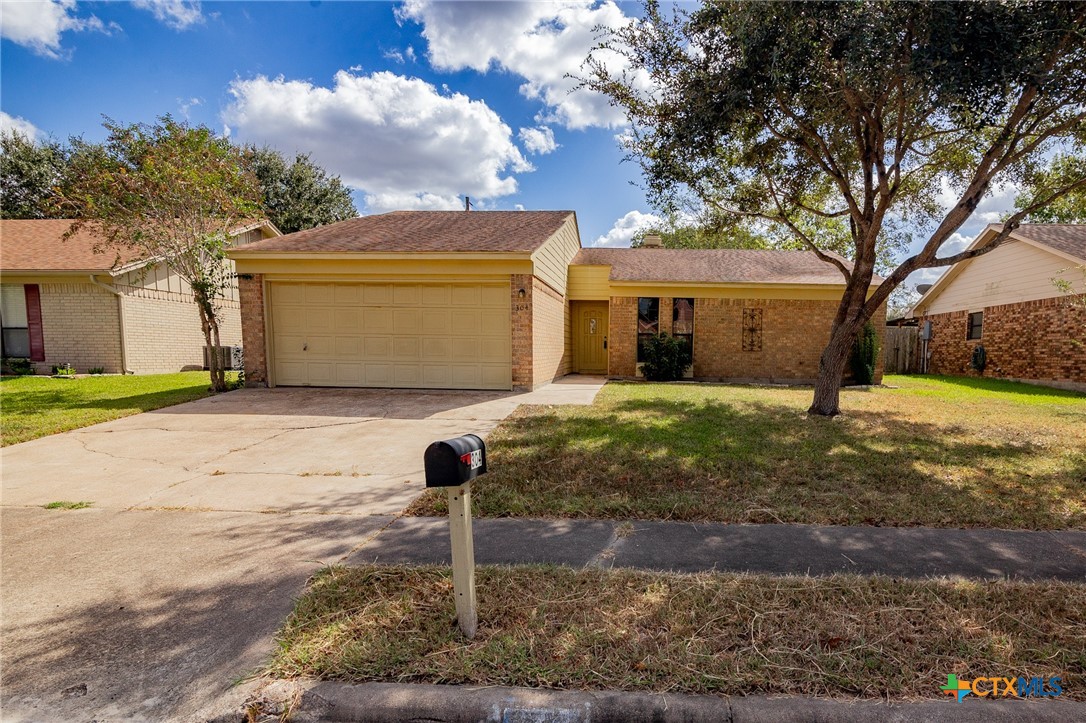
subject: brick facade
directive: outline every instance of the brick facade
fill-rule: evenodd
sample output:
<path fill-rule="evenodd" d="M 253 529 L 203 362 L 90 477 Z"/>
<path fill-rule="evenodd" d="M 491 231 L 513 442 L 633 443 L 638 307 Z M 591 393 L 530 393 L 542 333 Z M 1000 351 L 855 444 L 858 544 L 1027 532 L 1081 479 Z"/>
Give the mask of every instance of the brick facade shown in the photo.
<path fill-rule="evenodd" d="M 696 298 L 694 306 L 694 354 L 693 375 L 695 379 L 718 381 L 780 381 L 810 383 L 816 381 L 821 353 L 829 339 L 830 330 L 839 302 L 834 300 L 724 299 Z M 610 301 L 609 345 L 609 376 L 632 379 L 636 374 L 637 297 L 612 297 Z M 745 351 L 743 347 L 743 309 L 761 310 L 760 349 Z M 672 298 L 660 297 L 660 331 L 672 333 Z M 885 306 L 872 321 L 881 336 L 885 323 Z M 881 382 L 883 367 L 880 353 L 875 382 Z"/>
<path fill-rule="evenodd" d="M 86 373 L 92 368 L 103 368 L 106 373 L 121 373 L 120 321 L 117 297 L 108 291 L 89 282 L 44 283 L 39 285 L 45 360 L 34 365 L 40 373 L 50 373 L 51 367 L 66 364 L 72 365 L 78 373 Z"/>
<path fill-rule="evenodd" d="M 958 311 L 922 317 L 921 322 L 931 320 L 933 333 L 929 346 L 928 372 L 935 374 L 981 376 L 971 366 L 973 350 L 983 344 L 988 362 L 982 376 L 1050 382 L 1060 385 L 1086 389 L 1086 340 L 1082 339 L 1086 321 L 1086 311 L 1070 306 L 1063 297 L 1045 299 L 983 308 L 982 338 L 975 340 L 967 340 L 969 311 Z"/>
<path fill-rule="evenodd" d="M 533 320 L 532 325 L 533 386 L 537 387 L 570 373 L 572 364 L 571 343 L 571 321 L 569 305 L 565 302 L 565 297 L 537 278 L 533 278 L 532 311 Z"/>
<path fill-rule="evenodd" d="M 512 384 L 514 390 L 529 390 L 534 386 L 533 321 L 534 276 L 528 274 L 515 274 L 510 277 L 511 338 L 512 350 Z M 519 294 L 524 291 L 524 297 Z"/>
<path fill-rule="evenodd" d="M 203 369 L 205 342 L 199 319 L 199 311 L 189 295 L 136 287 L 121 287 L 125 294 L 126 361 L 128 368 L 139 373 L 160 373 Z M 238 301 L 225 300 L 220 307 L 220 344 L 226 346 L 241 345 L 241 323 Z"/>
<path fill-rule="evenodd" d="M 245 383 L 247 387 L 266 387 L 268 378 L 266 353 L 264 285 L 263 274 L 245 274 L 238 277 L 240 304 L 240 316 L 242 336 L 242 343 L 244 350 Z"/>

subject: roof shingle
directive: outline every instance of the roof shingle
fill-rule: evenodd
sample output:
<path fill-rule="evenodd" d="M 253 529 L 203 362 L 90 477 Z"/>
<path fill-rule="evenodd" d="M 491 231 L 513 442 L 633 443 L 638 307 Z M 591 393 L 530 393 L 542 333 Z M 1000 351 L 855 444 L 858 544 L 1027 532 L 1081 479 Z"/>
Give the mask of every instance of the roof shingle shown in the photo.
<path fill-rule="evenodd" d="M 844 285 L 844 278 L 836 267 L 819 259 L 813 252 L 803 251 L 724 249 L 588 248 L 582 250 L 572 259 L 571 265 L 611 265 L 610 277 L 611 281 L 644 282 L 731 283 L 818 284 Z M 846 267 L 851 267 L 851 263 L 845 260 Z"/>
<path fill-rule="evenodd" d="M 62 239 L 74 221 L 67 219 L 25 220 L 5 219 L 0 221 L 0 269 L 5 272 L 22 271 L 109 271 L 139 258 L 134 252 L 125 253 L 110 249 L 100 252 L 94 250 L 95 238 L 92 232 L 84 228 L 67 240 Z"/>
<path fill-rule="evenodd" d="M 1013 233 L 1079 259 L 1086 261 L 1086 224 L 1022 224 Z"/>
<path fill-rule="evenodd" d="M 240 255 L 265 252 L 331 253 L 356 252 L 461 252 L 532 253 L 553 235 L 573 212 L 566 211 L 398 211 L 390 213 L 355 218 L 250 244 L 235 252 Z"/>

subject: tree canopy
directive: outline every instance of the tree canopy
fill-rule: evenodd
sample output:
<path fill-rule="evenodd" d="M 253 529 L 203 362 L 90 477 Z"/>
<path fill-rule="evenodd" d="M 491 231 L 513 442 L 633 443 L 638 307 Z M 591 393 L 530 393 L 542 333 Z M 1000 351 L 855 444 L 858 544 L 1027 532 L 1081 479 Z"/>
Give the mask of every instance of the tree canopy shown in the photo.
<path fill-rule="evenodd" d="M 54 187 L 60 183 L 67 168 L 67 150 L 57 142 L 47 141 L 39 143 L 13 130 L 0 133 L 0 218 L 11 219 L 31 219 L 54 218 L 59 211 L 49 203 Z"/>
<path fill-rule="evenodd" d="M 349 191 L 337 176 L 329 176 L 326 171 L 313 163 L 309 155 L 297 154 L 293 162 L 289 162 L 277 151 L 267 147 L 261 148 L 249 147 L 248 152 L 251 168 L 260 182 L 265 210 L 270 220 L 285 234 L 356 217 L 358 213 Z"/>
<path fill-rule="evenodd" d="M 837 414 L 840 382 L 854 338 L 911 272 L 946 265 L 991 251 L 1024 219 L 1086 186 L 1086 4 L 1066 2 L 767 3 L 717 2 L 665 16 L 657 2 L 647 3 L 644 20 L 609 32 L 601 45 L 622 55 L 628 63 L 621 73 L 595 56 L 588 58 L 586 83 L 625 110 L 633 126 L 626 147 L 640 164 L 654 202 L 666 211 L 694 201 L 736 224 L 753 220 L 784 231 L 842 274 L 846 285 L 821 362 L 811 413 Z M 1003 230 L 983 247 L 940 256 L 939 251 L 993 190 L 1011 186 L 1019 190 L 1020 207 L 1005 219 Z M 880 256 L 896 255 L 899 261 L 876 280 Z M 839 251 L 851 264 L 827 252 Z"/>
<path fill-rule="evenodd" d="M 102 248 L 136 249 L 143 258 L 161 259 L 190 285 L 208 349 L 219 346 L 220 307 L 227 289 L 233 282 L 233 272 L 224 254 L 233 230 L 261 216 L 260 188 L 240 149 L 203 126 L 192 127 L 165 116 L 153 125 L 144 124 L 124 125 L 106 120 L 108 139 L 101 145 L 77 143 L 71 156 L 71 164 L 59 201 L 60 208 L 76 220 L 69 231 L 69 236 L 85 226 L 93 230 Z M 216 391 L 226 390 L 225 375 L 216 353 L 209 354 L 212 385 Z"/>

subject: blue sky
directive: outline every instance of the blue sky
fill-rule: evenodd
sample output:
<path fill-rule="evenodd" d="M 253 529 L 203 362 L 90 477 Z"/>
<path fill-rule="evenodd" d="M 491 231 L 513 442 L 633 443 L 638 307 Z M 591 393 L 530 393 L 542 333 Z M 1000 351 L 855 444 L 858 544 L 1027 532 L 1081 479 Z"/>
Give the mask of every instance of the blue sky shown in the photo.
<path fill-rule="evenodd" d="M 584 245 L 627 245 L 635 230 L 655 220 L 640 188 L 638 167 L 625 162 L 617 140 L 625 120 L 598 95 L 575 89 L 567 74 L 576 73 L 596 39 L 593 27 L 627 22 L 640 11 L 636 4 L 573 0 L 515 3 L 489 2 L 192 2 L 188 0 L 137 0 L 133 2 L 3 1 L 0 51 L 0 121 L 45 138 L 81 135 L 90 140 L 102 139 L 102 115 L 124 122 L 151 121 L 165 113 L 208 125 L 240 141 L 271 145 L 285 153 L 303 152 L 346 181 L 363 214 L 403 208 L 460 208 L 462 195 L 471 195 L 478 209 L 572 209 L 577 212 Z M 1010 192 L 989 198 L 945 251 L 955 250 L 1012 204 Z M 941 270 L 917 274 L 912 283 L 932 280 Z"/>

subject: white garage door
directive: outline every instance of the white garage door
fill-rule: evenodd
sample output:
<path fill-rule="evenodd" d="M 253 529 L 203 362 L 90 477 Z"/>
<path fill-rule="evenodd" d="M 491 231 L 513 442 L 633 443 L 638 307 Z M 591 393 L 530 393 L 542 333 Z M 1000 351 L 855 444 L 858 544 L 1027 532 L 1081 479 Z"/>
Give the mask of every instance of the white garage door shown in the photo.
<path fill-rule="evenodd" d="M 510 297 L 508 284 L 334 283 L 296 283 L 274 282 L 269 285 L 272 332 L 272 363 L 276 385 L 472 389 L 511 389 Z"/>

